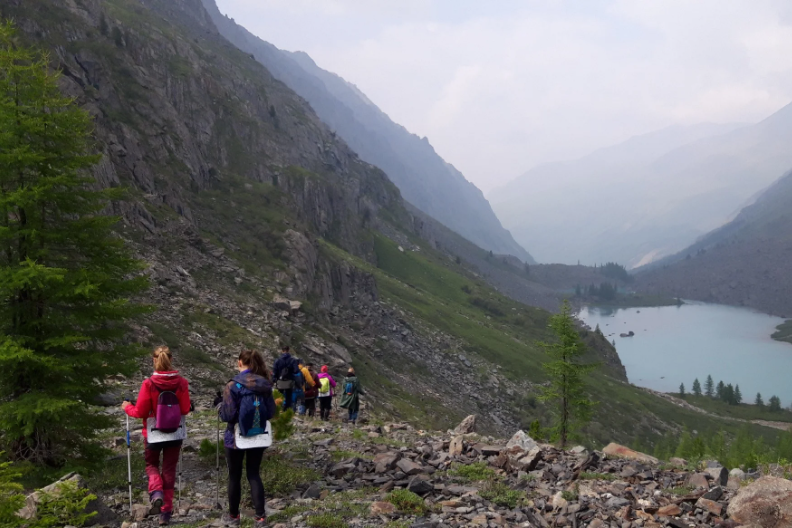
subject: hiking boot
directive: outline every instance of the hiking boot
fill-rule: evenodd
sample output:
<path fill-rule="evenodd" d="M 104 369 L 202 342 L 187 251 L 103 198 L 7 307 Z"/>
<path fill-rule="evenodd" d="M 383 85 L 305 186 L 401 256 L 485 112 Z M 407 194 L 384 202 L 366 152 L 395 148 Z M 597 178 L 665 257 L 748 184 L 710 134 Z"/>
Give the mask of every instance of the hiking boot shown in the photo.
<path fill-rule="evenodd" d="M 224 513 L 221 520 L 224 527 L 235 528 L 240 527 L 240 515 L 234 517 L 227 513 Z"/>
<path fill-rule="evenodd" d="M 254 522 L 254 528 L 267 528 L 267 525 L 268 526 L 266 517 L 262 517 L 260 518 L 256 518 Z"/>
<path fill-rule="evenodd" d="M 172 512 L 163 512 L 159 514 L 159 526 L 168 526 L 170 523 L 172 515 Z"/>
<path fill-rule="evenodd" d="M 164 496 L 162 491 L 153 491 L 150 495 L 151 508 L 149 514 L 153 516 L 160 514 L 163 503 Z"/>

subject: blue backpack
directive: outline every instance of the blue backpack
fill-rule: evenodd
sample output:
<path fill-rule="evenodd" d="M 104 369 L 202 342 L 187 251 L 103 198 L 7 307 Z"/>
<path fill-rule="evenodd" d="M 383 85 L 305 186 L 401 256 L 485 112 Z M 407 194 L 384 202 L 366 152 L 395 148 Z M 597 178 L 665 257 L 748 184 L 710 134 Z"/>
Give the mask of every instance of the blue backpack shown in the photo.
<path fill-rule="evenodd" d="M 345 385 L 344 389 L 344 393 L 348 395 L 352 395 L 354 391 L 355 385 L 351 382 L 347 382 Z"/>
<path fill-rule="evenodd" d="M 266 423 L 272 416 L 272 411 L 269 407 L 268 402 L 261 395 L 250 390 L 237 382 L 235 386 L 240 397 L 238 420 L 241 435 L 247 437 L 260 435 L 266 432 Z"/>

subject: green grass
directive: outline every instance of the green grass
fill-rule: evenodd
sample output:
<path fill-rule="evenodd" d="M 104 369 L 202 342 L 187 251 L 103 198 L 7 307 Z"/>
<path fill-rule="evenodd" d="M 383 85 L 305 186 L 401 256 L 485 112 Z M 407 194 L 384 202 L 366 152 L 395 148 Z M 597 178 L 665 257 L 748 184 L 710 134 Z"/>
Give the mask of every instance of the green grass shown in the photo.
<path fill-rule="evenodd" d="M 496 472 L 485 462 L 477 462 L 467 465 L 457 464 L 448 471 L 448 476 L 457 477 L 465 481 L 470 482 L 489 480 L 495 478 Z"/>
<path fill-rule="evenodd" d="M 776 328 L 776 332 L 772 334 L 772 338 L 776 340 L 785 342 L 792 343 L 792 320 L 787 320 Z"/>
<path fill-rule="evenodd" d="M 612 473 L 600 473 L 584 472 L 580 474 L 580 480 L 598 480 L 613 481 L 618 479 L 618 476 Z"/>
<path fill-rule="evenodd" d="M 415 493 L 405 489 L 398 489 L 391 492 L 386 496 L 385 500 L 391 503 L 401 512 L 421 515 L 426 512 L 427 508 L 423 499 Z"/>
<path fill-rule="evenodd" d="M 273 452 L 264 458 L 261 468 L 261 474 L 264 486 L 268 493 L 275 496 L 283 496 L 288 495 L 294 491 L 297 486 L 313 482 L 319 479 L 320 475 L 316 470 L 293 463 L 277 453 Z"/>
<path fill-rule="evenodd" d="M 499 506 L 510 508 L 514 508 L 523 501 L 526 497 L 524 492 L 512 489 L 507 485 L 500 481 L 492 480 L 481 490 L 479 491 L 479 495 L 483 498 Z"/>
<path fill-rule="evenodd" d="M 708 412 L 722 416 L 746 420 L 760 420 L 792 423 L 792 412 L 785 409 L 775 412 L 770 412 L 767 406 L 760 407 L 743 403 L 739 405 L 730 405 L 722 401 L 704 396 L 694 396 L 689 394 L 684 397 L 685 401 Z M 765 399 L 769 398 L 769 393 Z"/>
<path fill-rule="evenodd" d="M 308 526 L 316 528 L 345 528 L 348 526 L 346 521 L 343 516 L 332 513 L 321 513 L 308 516 L 306 521 Z"/>

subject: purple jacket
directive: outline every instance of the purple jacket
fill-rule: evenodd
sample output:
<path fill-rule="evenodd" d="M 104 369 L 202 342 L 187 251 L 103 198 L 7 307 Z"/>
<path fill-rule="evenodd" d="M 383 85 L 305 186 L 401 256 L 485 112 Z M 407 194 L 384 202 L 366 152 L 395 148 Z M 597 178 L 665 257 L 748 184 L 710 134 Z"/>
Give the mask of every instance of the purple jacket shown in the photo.
<path fill-rule="evenodd" d="M 246 370 L 236 375 L 226 386 L 223 393 L 223 399 L 220 409 L 220 419 L 228 423 L 224 436 L 224 446 L 231 449 L 235 449 L 234 428 L 239 419 L 239 409 L 241 397 L 241 386 L 262 396 L 266 410 L 262 419 L 271 419 L 275 414 L 275 404 L 272 394 L 272 385 L 270 381 L 263 377 L 252 373 Z"/>
<path fill-rule="evenodd" d="M 329 379 L 330 387 L 331 387 L 330 394 L 332 397 L 334 394 L 334 390 L 333 390 L 336 386 L 336 382 L 330 374 L 326 373 L 320 373 L 317 375 L 317 379 L 320 380 L 323 378 L 327 378 Z M 319 380 L 318 385 L 321 386 L 321 382 Z"/>

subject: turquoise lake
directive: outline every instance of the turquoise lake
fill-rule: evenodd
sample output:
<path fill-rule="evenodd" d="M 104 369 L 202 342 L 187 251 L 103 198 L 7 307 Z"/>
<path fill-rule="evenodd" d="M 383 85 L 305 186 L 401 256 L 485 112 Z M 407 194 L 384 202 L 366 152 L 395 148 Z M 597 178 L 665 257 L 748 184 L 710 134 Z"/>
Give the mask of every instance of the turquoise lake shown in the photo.
<path fill-rule="evenodd" d="M 770 336 L 784 319 L 741 308 L 692 302 L 678 306 L 643 308 L 618 308 L 584 307 L 577 316 L 593 330 L 597 324 L 608 339 L 615 341 L 617 350 L 631 383 L 663 392 L 677 392 L 681 382 L 689 392 L 696 377 L 703 386 L 708 375 L 712 375 L 715 385 L 721 380 L 725 383 L 739 384 L 744 402 L 752 404 L 758 391 L 766 402 L 772 395 L 780 396 L 783 407 L 788 407 L 792 402 L 792 344 L 774 341 Z M 633 330 L 634 337 L 619 337 Z"/>

